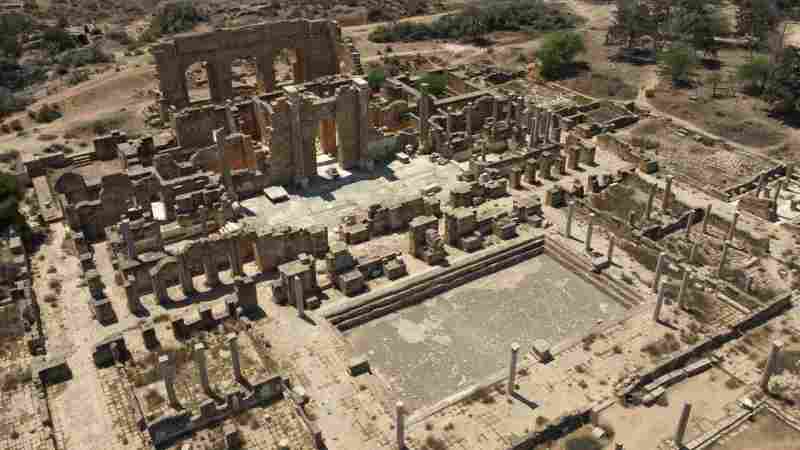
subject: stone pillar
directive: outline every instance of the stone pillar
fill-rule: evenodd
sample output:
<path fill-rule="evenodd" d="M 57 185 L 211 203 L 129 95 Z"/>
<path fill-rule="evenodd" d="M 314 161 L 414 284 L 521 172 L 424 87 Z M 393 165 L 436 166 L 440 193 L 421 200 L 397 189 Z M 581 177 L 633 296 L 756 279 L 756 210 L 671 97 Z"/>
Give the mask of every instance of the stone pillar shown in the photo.
<path fill-rule="evenodd" d="M 666 182 L 664 194 L 662 204 L 662 208 L 664 212 L 668 212 L 670 206 L 671 198 L 671 191 L 673 179 L 673 176 L 669 175 L 666 178 Z"/>
<path fill-rule="evenodd" d="M 572 234 L 572 222 L 574 217 L 575 203 L 574 201 L 570 201 L 568 207 L 568 212 L 566 225 L 565 230 L 565 237 L 571 238 Z"/>
<path fill-rule="evenodd" d="M 760 384 L 761 390 L 769 395 L 769 383 L 772 376 L 777 369 L 778 361 L 778 357 L 784 344 L 780 341 L 773 341 L 766 363 Z"/>
<path fill-rule="evenodd" d="M 734 211 L 732 221 L 729 228 L 727 235 L 726 240 L 731 241 L 734 239 L 736 229 L 740 213 L 738 211 Z"/>
<path fill-rule="evenodd" d="M 238 342 L 238 336 L 234 333 L 229 333 L 227 336 L 227 341 L 231 357 L 231 361 L 233 370 L 234 377 L 237 381 L 239 380 L 243 380 L 243 375 L 241 369 L 240 360 L 240 356 Z"/>
<path fill-rule="evenodd" d="M 204 393 L 205 393 L 209 396 L 214 396 L 214 395 L 209 382 L 206 360 L 206 353 L 205 355 L 206 348 L 203 343 L 197 343 L 194 347 L 193 358 L 194 356 L 195 365 L 198 371 L 199 380 Z"/>
<path fill-rule="evenodd" d="M 135 278 L 128 276 L 123 285 L 125 292 L 127 303 L 128 308 L 131 313 L 136 314 L 142 310 L 142 305 L 140 299 L 139 292 L 136 283 Z"/>
<path fill-rule="evenodd" d="M 212 103 L 220 103 L 233 96 L 232 75 L 232 66 L 231 61 L 222 59 L 223 60 L 208 61 L 206 66 L 211 99 Z"/>
<path fill-rule="evenodd" d="M 571 147 L 567 149 L 568 163 L 568 168 L 573 171 L 578 169 L 579 165 L 578 156 L 579 151 L 576 147 Z"/>
<path fill-rule="evenodd" d="M 666 288 L 666 282 L 660 282 L 658 290 L 657 301 L 654 310 L 653 319 L 656 323 L 660 321 L 660 313 L 663 306 L 664 299 Z"/>
<path fill-rule="evenodd" d="M 725 241 L 723 245 L 722 252 L 717 272 L 717 276 L 721 278 L 723 276 L 728 256 L 730 241 Z"/>
<path fill-rule="evenodd" d="M 169 301 L 169 297 L 167 287 L 164 282 L 157 274 L 154 277 L 151 273 L 152 284 L 153 288 L 153 293 L 155 297 L 157 302 L 161 303 Z"/>
<path fill-rule="evenodd" d="M 158 361 L 160 374 L 164 382 L 170 406 L 176 409 L 182 409 L 176 393 L 174 384 L 175 380 L 175 367 L 170 363 L 169 354 L 163 354 L 159 356 Z"/>
<path fill-rule="evenodd" d="M 610 234 L 609 239 L 609 243 L 607 253 L 607 257 L 608 263 L 609 265 L 613 265 L 613 253 L 615 246 L 615 236 Z"/>
<path fill-rule="evenodd" d="M 596 214 L 592 212 L 589 216 L 588 226 L 586 235 L 585 246 L 585 251 L 590 254 L 592 250 L 591 244 L 594 224 Z"/>
<path fill-rule="evenodd" d="M 292 286 L 292 290 L 295 296 L 295 302 L 297 310 L 298 317 L 303 318 L 305 317 L 305 302 L 302 281 L 299 276 L 294 276 L 291 280 Z"/>
<path fill-rule="evenodd" d="M 218 269 L 214 256 L 211 252 L 211 249 L 207 247 L 204 251 L 203 258 L 203 264 L 205 273 L 206 281 L 207 286 L 214 287 L 220 284 Z"/>
<path fill-rule="evenodd" d="M 691 229 L 693 225 L 695 213 L 695 209 L 691 209 L 689 213 L 687 219 L 686 229 L 685 233 L 685 237 L 688 241 L 689 240 L 691 236 Z"/>
<path fill-rule="evenodd" d="M 232 198 L 236 198 L 234 186 L 233 187 L 232 174 L 227 160 L 225 157 L 225 149 L 228 135 L 223 128 L 213 130 L 214 139 L 216 143 L 216 154 L 219 171 L 222 175 L 223 180 L 226 190 L 231 197 Z"/>
<path fill-rule="evenodd" d="M 557 126 L 553 127 L 551 127 L 550 130 L 549 136 L 550 142 L 557 144 L 561 142 L 561 128 Z"/>
<path fill-rule="evenodd" d="M 532 160 L 528 160 L 525 167 L 526 169 L 526 180 L 528 184 L 533 185 L 537 184 L 537 178 L 538 162 Z"/>
<path fill-rule="evenodd" d="M 229 251 L 229 257 L 231 272 L 234 278 L 244 275 L 239 242 L 237 238 L 233 237 L 233 238 L 228 239 Z"/>
<path fill-rule="evenodd" d="M 766 185 L 767 174 L 766 173 L 762 173 L 759 177 L 758 181 L 758 185 L 756 193 L 756 198 L 760 198 L 762 192 Z"/>
<path fill-rule="evenodd" d="M 777 183 L 773 200 L 776 204 L 776 206 L 784 184 L 784 181 L 780 179 Z"/>
<path fill-rule="evenodd" d="M 126 247 L 126 252 L 129 259 L 136 259 L 137 255 L 135 241 L 132 236 L 130 229 L 130 221 L 128 218 L 124 218 L 119 225 L 120 233 Z"/>
<path fill-rule="evenodd" d="M 275 74 L 273 60 L 273 55 L 272 51 L 267 51 L 265 54 L 257 56 L 256 60 L 257 68 L 257 80 L 258 88 L 264 92 L 270 92 L 274 91 L 276 86 L 275 79 Z"/>
<path fill-rule="evenodd" d="M 336 122 L 332 119 L 322 119 L 320 122 L 320 137 L 319 135 L 321 150 L 327 155 L 335 157 L 337 154 L 337 145 L 336 138 L 337 140 Z"/>
<path fill-rule="evenodd" d="M 709 221 L 711 216 L 712 204 L 708 204 L 706 208 L 705 213 L 703 219 L 702 230 L 703 234 L 707 234 L 707 230 Z"/>
<path fill-rule="evenodd" d="M 675 444 L 680 448 L 682 448 L 685 435 L 689 420 L 692 407 L 691 403 L 685 401 L 683 408 L 677 427 L 676 432 L 674 439 Z"/>
<path fill-rule="evenodd" d="M 685 268 L 683 277 L 678 297 L 678 304 L 681 309 L 686 309 L 686 297 L 688 288 L 691 278 L 690 272 L 688 268 Z"/>
<path fill-rule="evenodd" d="M 661 252 L 658 259 L 657 264 L 655 276 L 652 287 L 654 293 L 659 287 L 659 283 L 664 269 L 667 263 L 667 255 L 665 252 Z"/>
<path fill-rule="evenodd" d="M 511 396 L 515 390 L 515 382 L 517 367 L 518 357 L 520 346 L 518 343 L 511 343 L 511 355 L 507 385 L 507 395 Z"/>
<path fill-rule="evenodd" d="M 396 404 L 396 432 L 397 446 L 398 450 L 405 450 L 406 447 L 405 442 L 405 410 L 404 405 L 402 401 L 398 401 Z"/>
<path fill-rule="evenodd" d="M 650 190 L 649 194 L 646 208 L 644 216 L 645 221 L 649 220 L 651 216 L 653 203 L 656 192 L 656 187 L 653 183 L 650 187 Z"/>
<path fill-rule="evenodd" d="M 187 297 L 196 292 L 193 283 L 193 278 L 187 259 L 187 255 L 183 252 L 176 254 L 176 258 L 178 267 L 178 273 L 183 292 Z"/>
<path fill-rule="evenodd" d="M 692 245 L 688 261 L 689 264 L 694 264 L 696 259 L 697 250 L 699 245 L 698 242 L 694 242 Z"/>

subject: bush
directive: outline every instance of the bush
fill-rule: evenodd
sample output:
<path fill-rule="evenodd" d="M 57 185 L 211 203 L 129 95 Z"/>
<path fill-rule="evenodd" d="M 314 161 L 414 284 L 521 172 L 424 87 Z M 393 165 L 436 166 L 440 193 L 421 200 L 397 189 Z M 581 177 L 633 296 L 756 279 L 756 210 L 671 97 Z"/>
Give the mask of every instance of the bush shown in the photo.
<path fill-rule="evenodd" d="M 556 32 L 547 35 L 536 55 L 539 64 L 540 74 L 546 79 L 555 79 L 564 77 L 572 67 L 576 56 L 585 51 L 585 45 L 581 35 L 574 32 Z"/>
<path fill-rule="evenodd" d="M 371 89 L 376 90 L 382 86 L 386 79 L 386 74 L 383 68 L 377 68 L 370 71 L 367 76 L 367 81 Z"/>
<path fill-rule="evenodd" d="M 33 120 L 39 123 L 49 123 L 54 121 L 62 117 L 62 113 L 58 109 L 57 107 L 49 104 L 43 104 L 32 116 Z"/>
<path fill-rule="evenodd" d="M 477 5 L 460 12 L 439 17 L 430 24 L 410 22 L 402 22 L 376 28 L 369 36 L 370 41 L 383 43 L 400 41 L 406 42 L 436 39 L 455 39 L 468 37 L 475 41 L 483 34 L 498 31 L 523 31 L 535 33 L 552 31 L 572 28 L 577 22 L 577 18 L 571 14 L 563 11 L 540 0 L 484 0 Z"/>
<path fill-rule="evenodd" d="M 77 70 L 70 72 L 67 76 L 65 80 L 68 85 L 73 86 L 77 85 L 90 79 L 89 72 L 85 70 Z"/>
<path fill-rule="evenodd" d="M 13 91 L 20 90 L 37 82 L 46 80 L 47 76 L 47 68 L 42 65 L 34 64 L 21 64 L 12 59 L 0 57 L 0 89 L 3 88 Z"/>
<path fill-rule="evenodd" d="M 113 56 L 106 53 L 101 49 L 97 47 L 92 46 L 72 50 L 61 55 L 58 59 L 59 64 L 61 68 L 74 67 L 82 67 L 88 65 L 102 63 L 107 63 L 113 61 Z"/>
<path fill-rule="evenodd" d="M 0 53 L 8 57 L 15 59 L 22 55 L 21 34 L 29 32 L 34 24 L 29 16 L 20 14 L 7 14 L 0 16 Z"/>
<path fill-rule="evenodd" d="M 107 32 L 106 35 L 107 38 L 116 42 L 123 46 L 127 46 L 133 43 L 134 41 L 127 32 L 126 30 L 122 29 L 114 29 Z"/>
<path fill-rule="evenodd" d="M 179 33 L 192 30 L 196 24 L 207 20 L 206 14 L 196 7 L 191 0 L 178 0 L 163 5 L 156 13 L 152 19 L 149 27 L 142 36 L 142 39 L 146 41 L 152 41 L 163 35 Z"/>
<path fill-rule="evenodd" d="M 79 44 L 76 38 L 62 28 L 53 27 L 45 30 L 42 35 L 42 43 L 45 49 L 46 49 L 52 54 L 56 54 L 78 47 Z"/>
<path fill-rule="evenodd" d="M 669 77 L 674 85 L 688 85 L 694 70 L 698 63 L 698 59 L 693 48 L 686 45 L 675 45 L 670 48 L 659 55 L 659 71 L 661 75 Z"/>
<path fill-rule="evenodd" d="M 417 88 L 421 91 L 434 96 L 440 96 L 446 93 L 447 89 L 447 75 L 438 73 L 427 73 L 419 80 Z"/>

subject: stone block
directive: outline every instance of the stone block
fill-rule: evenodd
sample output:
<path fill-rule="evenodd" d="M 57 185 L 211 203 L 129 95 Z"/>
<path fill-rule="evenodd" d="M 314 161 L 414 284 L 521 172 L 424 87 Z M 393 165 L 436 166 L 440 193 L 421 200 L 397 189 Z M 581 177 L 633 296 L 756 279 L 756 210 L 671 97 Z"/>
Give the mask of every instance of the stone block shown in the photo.
<path fill-rule="evenodd" d="M 355 377 L 365 373 L 371 373 L 371 368 L 369 362 L 366 356 L 360 355 L 350 359 L 348 368 L 348 372 L 351 376 Z"/>

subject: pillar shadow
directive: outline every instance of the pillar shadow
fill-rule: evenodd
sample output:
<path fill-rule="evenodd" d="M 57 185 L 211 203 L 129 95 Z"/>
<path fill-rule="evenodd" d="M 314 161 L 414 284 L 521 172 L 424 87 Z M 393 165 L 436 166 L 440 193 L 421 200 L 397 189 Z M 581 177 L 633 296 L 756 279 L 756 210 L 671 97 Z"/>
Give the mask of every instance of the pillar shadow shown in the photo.
<path fill-rule="evenodd" d="M 528 399 L 521 394 L 515 391 L 511 393 L 511 397 L 519 401 L 527 406 L 531 409 L 534 410 L 538 408 L 539 404 L 533 401 Z"/>

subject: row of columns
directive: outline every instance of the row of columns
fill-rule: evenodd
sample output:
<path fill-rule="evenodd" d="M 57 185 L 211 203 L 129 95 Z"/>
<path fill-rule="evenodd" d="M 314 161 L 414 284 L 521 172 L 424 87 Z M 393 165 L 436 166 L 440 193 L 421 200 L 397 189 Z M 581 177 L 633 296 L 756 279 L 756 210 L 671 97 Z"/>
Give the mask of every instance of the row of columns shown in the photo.
<path fill-rule="evenodd" d="M 571 200 L 568 204 L 567 220 L 565 225 L 564 234 L 566 238 L 572 238 L 572 227 L 574 219 L 575 209 L 575 202 Z M 587 232 L 585 242 L 585 252 L 590 253 L 592 248 L 593 230 L 595 225 L 596 217 L 596 213 L 590 213 L 589 218 Z M 613 252 L 615 245 L 615 235 L 609 235 L 609 244 L 607 254 L 608 263 L 613 265 Z"/>
<path fill-rule="evenodd" d="M 165 384 L 165 388 L 170 406 L 176 409 L 182 408 L 175 389 L 176 369 L 168 354 L 161 354 L 158 359 L 159 372 Z M 206 346 L 202 343 L 196 343 L 193 349 L 193 358 L 198 374 L 199 381 L 204 393 L 210 397 L 216 396 L 210 383 L 207 366 L 206 351 Z M 231 361 L 234 377 L 238 382 L 242 382 L 244 378 L 241 368 L 240 355 L 238 343 L 238 338 L 235 333 L 229 333 L 226 338 L 227 345 L 231 356 Z"/>

